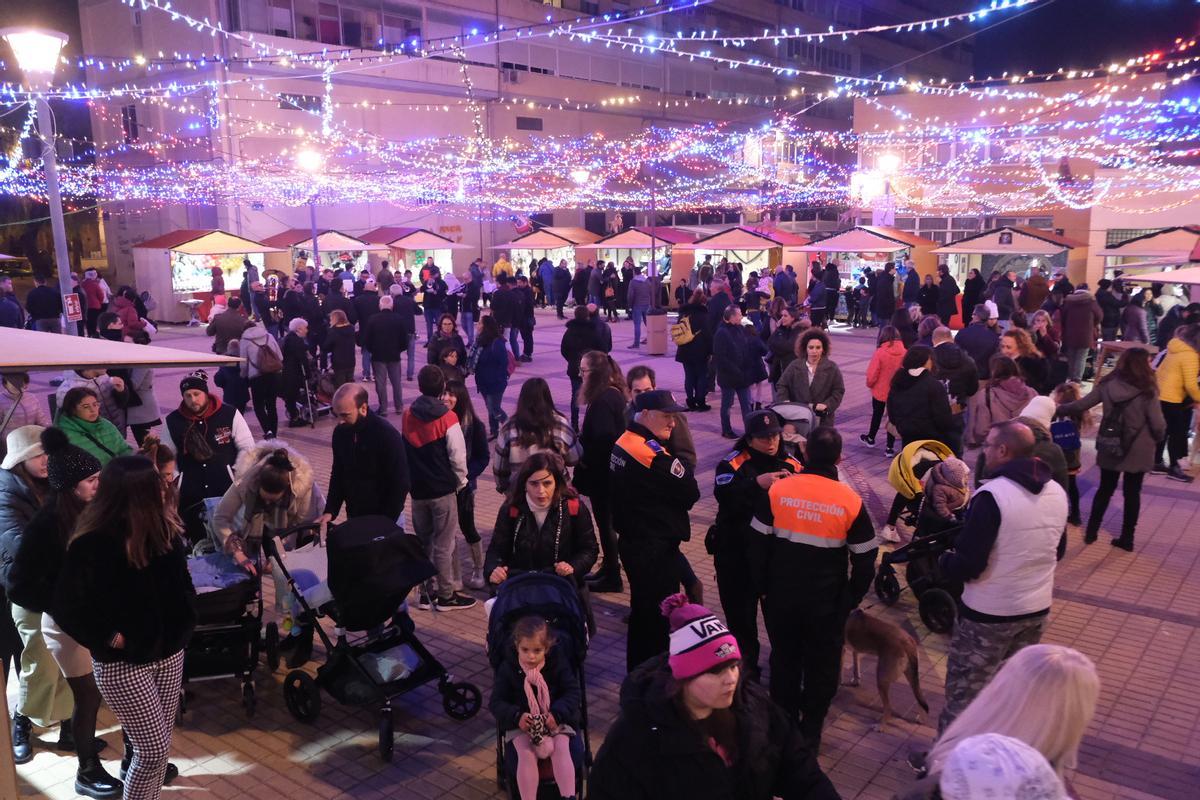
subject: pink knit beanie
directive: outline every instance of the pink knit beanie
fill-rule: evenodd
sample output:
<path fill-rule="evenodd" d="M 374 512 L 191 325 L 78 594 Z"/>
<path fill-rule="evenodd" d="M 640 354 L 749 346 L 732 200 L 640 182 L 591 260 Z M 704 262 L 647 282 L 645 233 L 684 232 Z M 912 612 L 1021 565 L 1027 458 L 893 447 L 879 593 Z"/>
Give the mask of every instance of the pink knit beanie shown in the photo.
<path fill-rule="evenodd" d="M 680 680 L 694 677 L 726 662 L 741 659 L 741 654 L 737 642 L 724 623 L 710 611 L 702 606 L 689 603 L 686 594 L 680 593 L 666 597 L 661 604 L 661 611 L 670 621 L 669 663 L 673 677 Z"/>

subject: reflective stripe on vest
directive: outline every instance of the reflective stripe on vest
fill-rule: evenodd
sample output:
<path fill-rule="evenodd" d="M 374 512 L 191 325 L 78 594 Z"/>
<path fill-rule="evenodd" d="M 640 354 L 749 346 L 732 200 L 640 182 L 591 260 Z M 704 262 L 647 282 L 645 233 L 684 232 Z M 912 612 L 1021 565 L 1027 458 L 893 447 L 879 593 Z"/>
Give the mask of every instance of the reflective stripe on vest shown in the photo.
<path fill-rule="evenodd" d="M 838 548 L 846 546 L 847 533 L 862 508 L 862 501 L 854 491 L 840 482 L 812 474 L 801 474 L 778 480 L 769 491 L 773 525 L 770 531 L 762 530 L 764 526 L 756 520 L 755 529 L 795 543 L 824 548 Z"/>

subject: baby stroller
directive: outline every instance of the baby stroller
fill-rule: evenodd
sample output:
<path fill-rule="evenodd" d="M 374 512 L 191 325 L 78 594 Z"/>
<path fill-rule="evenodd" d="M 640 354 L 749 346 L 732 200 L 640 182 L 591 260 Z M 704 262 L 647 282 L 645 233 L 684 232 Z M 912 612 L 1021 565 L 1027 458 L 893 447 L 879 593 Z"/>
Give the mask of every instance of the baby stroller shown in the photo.
<path fill-rule="evenodd" d="M 188 565 L 197 594 L 196 601 L 197 624 L 185 651 L 184 682 L 233 677 L 241 684 L 243 708 L 248 717 L 255 714 L 256 700 L 253 673 L 257 665 L 261 647 L 265 647 L 269 666 L 278 664 L 278 630 L 273 622 L 267 626 L 266 637 L 262 638 L 263 597 L 260 575 L 252 576 L 236 564 L 229 554 L 213 553 L 188 559 Z M 182 693 L 179 708 L 180 715 L 186 711 L 186 693 Z"/>
<path fill-rule="evenodd" d="M 341 705 L 379 704 L 379 756 L 390 762 L 394 746 L 393 702 L 397 697 L 436 679 L 446 714 L 459 721 L 472 718 L 481 707 L 482 693 L 473 683 L 457 682 L 419 640 L 403 602 L 413 588 L 437 573 L 416 538 L 407 534 L 391 520 L 381 516 L 358 517 L 329 530 L 326 540 L 329 590 L 334 600 L 314 609 L 286 564 L 288 554 L 281 552 L 276 539 L 264 540 L 264 549 L 281 573 L 302 615 L 313 625 L 327 652 L 327 661 L 318 668 L 315 679 L 302 669 L 289 671 L 283 686 L 287 708 L 298 721 L 312 723 L 320 714 L 322 688 Z M 297 547 L 314 540 L 318 525 L 308 524 L 284 531 L 284 536 L 297 534 Z M 336 643 L 316 620 L 327 615 L 338 627 Z M 351 640 L 347 632 L 361 633 Z"/>
<path fill-rule="evenodd" d="M 500 667 L 512 650 L 513 627 L 522 617 L 537 615 L 545 618 L 557 641 L 556 647 L 566 656 L 578 677 L 581 698 L 580 735 L 571 738 L 572 759 L 575 763 L 578 797 L 585 797 L 586 780 L 592 761 L 588 728 L 587 698 L 584 663 L 588 647 L 587 615 L 577 588 L 572 581 L 550 572 L 526 572 L 513 575 L 500 584 L 488 620 L 487 645 L 489 659 L 494 670 Z M 506 745 L 503 730 L 497 725 L 496 759 L 497 784 L 513 798 L 518 797 L 515 779 L 517 756 L 511 744 Z M 539 792 L 548 787 L 554 787 L 553 797 L 558 796 L 548 762 L 539 762 L 541 781 Z"/>
<path fill-rule="evenodd" d="M 923 489 L 922 479 L 934 465 L 953 455 L 951 449 L 937 440 L 920 440 L 906 445 L 893 461 L 888 476 L 889 483 L 897 490 L 900 499 L 907 501 L 905 513 L 915 528 L 912 541 L 889 552 L 884 552 L 876 574 L 874 586 L 877 597 L 889 606 L 898 600 L 902 590 L 897 575 L 896 565 L 904 564 L 906 583 L 918 599 L 918 611 L 923 623 L 934 633 L 948 633 L 953 629 L 963 585 L 944 577 L 938 564 L 941 554 L 953 548 L 955 539 L 961 526 L 937 521 L 935 515 L 922 513 Z"/>
<path fill-rule="evenodd" d="M 299 420 L 311 426 L 315 426 L 315 421 L 321 416 L 330 413 L 334 389 L 331 371 L 322 372 L 316 369 L 309 358 L 303 369 L 303 378 L 297 403 Z"/>
<path fill-rule="evenodd" d="M 768 409 L 779 415 L 782 425 L 790 425 L 795 429 L 795 433 L 806 438 L 816 423 L 816 416 L 808 404 L 789 401 L 772 404 Z"/>

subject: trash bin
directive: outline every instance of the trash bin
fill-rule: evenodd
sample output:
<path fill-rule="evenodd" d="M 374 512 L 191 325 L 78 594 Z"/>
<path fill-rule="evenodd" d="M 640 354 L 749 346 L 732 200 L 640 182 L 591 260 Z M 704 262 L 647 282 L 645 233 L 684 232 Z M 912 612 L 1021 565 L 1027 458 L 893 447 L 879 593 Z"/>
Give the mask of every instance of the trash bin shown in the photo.
<path fill-rule="evenodd" d="M 661 356 L 667 354 L 667 344 L 668 318 L 666 309 L 657 308 L 647 311 L 647 354 L 655 356 Z"/>

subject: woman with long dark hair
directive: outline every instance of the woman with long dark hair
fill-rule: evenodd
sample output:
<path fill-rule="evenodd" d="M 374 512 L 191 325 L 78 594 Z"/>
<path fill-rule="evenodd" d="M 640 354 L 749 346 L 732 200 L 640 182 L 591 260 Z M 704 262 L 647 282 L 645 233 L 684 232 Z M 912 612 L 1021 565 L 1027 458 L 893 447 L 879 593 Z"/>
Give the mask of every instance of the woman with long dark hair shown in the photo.
<path fill-rule="evenodd" d="M 102 407 L 98 393 L 88 386 L 78 386 L 71 389 L 65 394 L 58 414 L 55 419 L 55 425 L 64 432 L 71 443 L 90 453 L 99 460 L 102 466 L 114 457 L 131 453 L 132 449 L 119 429 L 101 415 Z"/>
<path fill-rule="evenodd" d="M 579 395 L 579 403 L 587 407 L 579 436 L 583 452 L 574 476 L 574 486 L 591 499 L 604 562 L 588 579 L 591 592 L 620 592 L 623 588 L 616 536 L 612 522 L 612 501 L 609 479 L 609 465 L 613 447 L 626 428 L 625 408 L 627 401 L 627 390 L 621 370 L 611 357 L 599 351 L 589 351 L 581 358 L 580 371 L 583 382 Z"/>
<path fill-rule="evenodd" d="M 100 461 L 89 452 L 72 444 L 63 432 L 53 427 L 41 432 L 41 444 L 47 456 L 47 480 L 49 489 L 40 508 L 18 539 L 7 579 L 9 600 L 25 611 L 39 615 L 42 639 L 70 688 L 74 701 L 70 722 L 78 763 L 75 785 L 77 792 L 96 798 L 118 797 L 122 791 L 121 782 L 107 773 L 99 760 L 96 721 L 101 699 L 93 673 L 92 657 L 82 639 L 62 626 L 64 617 L 55 600 L 55 590 L 64 566 L 69 540 L 80 517 L 96 495 L 101 467 Z M 95 595 L 90 602 L 100 602 L 105 598 Z"/>
<path fill-rule="evenodd" d="M 124 800 L 158 800 L 167 771 L 171 738 L 181 687 L 185 647 L 195 624 L 194 591 L 187 565 L 181 523 L 174 509 L 165 504 L 163 484 L 153 463 L 143 456 L 125 456 L 110 461 L 101 474 L 95 500 L 77 520 L 57 585 L 54 602 L 54 617 L 63 630 L 91 651 L 95 681 L 133 748 L 125 780 Z"/>
<path fill-rule="evenodd" d="M 951 318 L 958 312 L 956 297 L 961 293 L 957 283 L 951 275 L 948 267 L 944 264 L 938 266 L 938 294 L 936 304 L 936 312 L 943 326 L 949 326 Z M 963 317 L 965 318 L 970 314 L 964 304 Z"/>
<path fill-rule="evenodd" d="M 964 321 L 970 320 L 976 306 L 983 301 L 983 294 L 986 284 L 978 269 L 970 269 L 968 277 L 964 283 L 963 292 L 962 310 Z"/>
<path fill-rule="evenodd" d="M 1086 527 L 1084 541 L 1089 544 L 1096 541 L 1104 514 L 1120 479 L 1123 485 L 1123 520 L 1120 536 L 1112 540 L 1112 546 L 1132 552 L 1135 529 L 1140 512 L 1140 495 L 1144 477 L 1154 466 L 1157 444 L 1165 435 L 1166 425 L 1159 400 L 1159 393 L 1148 351 L 1142 348 L 1131 348 L 1121 355 L 1114 370 L 1103 378 L 1089 394 L 1079 400 L 1056 408 L 1059 415 L 1074 414 L 1103 403 L 1103 416 L 1097 436 L 1097 462 L 1101 475 Z"/>
<path fill-rule="evenodd" d="M 477 389 L 484 399 L 488 414 L 489 439 L 495 439 L 500 427 L 509 417 L 502 407 L 503 396 L 509 380 L 509 353 L 500 327 L 492 315 L 484 315 L 477 322 L 477 334 L 467 359 L 467 373 L 475 375 Z"/>
<path fill-rule="evenodd" d="M 488 466 L 489 454 L 486 430 L 475 411 L 468 389 L 462 381 L 448 381 L 442 398 L 448 409 L 454 412 L 462 429 L 466 448 L 467 474 L 468 482 L 456 495 L 459 525 L 471 555 L 472 568 L 463 581 L 466 586 L 473 589 L 482 589 L 486 587 L 483 569 L 484 562 L 481 538 L 475 523 L 475 496 L 478 478 Z M 456 556 L 455 563 L 460 563 Z"/>
<path fill-rule="evenodd" d="M 583 452 L 578 437 L 567 419 L 556 408 L 547 382 L 540 376 L 528 380 L 522 385 L 514 414 L 502 427 L 495 443 L 496 458 L 493 464 L 497 492 L 508 493 L 510 476 L 521 469 L 521 463 L 533 453 L 544 451 L 556 452 L 563 459 L 566 466 L 571 467 L 578 463 Z"/>

